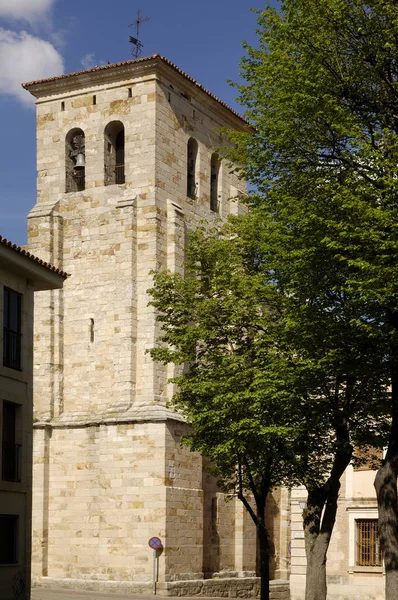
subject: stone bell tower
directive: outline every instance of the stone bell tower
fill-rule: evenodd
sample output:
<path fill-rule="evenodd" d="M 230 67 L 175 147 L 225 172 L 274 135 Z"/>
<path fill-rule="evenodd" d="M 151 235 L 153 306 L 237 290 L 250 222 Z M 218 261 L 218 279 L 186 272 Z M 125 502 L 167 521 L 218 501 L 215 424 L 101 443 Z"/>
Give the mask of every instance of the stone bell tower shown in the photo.
<path fill-rule="evenodd" d="M 159 558 L 159 581 L 165 588 L 182 579 L 189 594 L 189 580 L 200 580 L 216 573 L 253 574 L 255 570 L 255 532 L 249 518 L 235 501 L 224 503 L 214 481 L 204 470 L 201 456 L 180 447 L 179 441 L 187 426 L 165 405 L 172 392 L 167 382 L 173 371 L 155 363 L 145 351 L 153 347 L 159 333 L 153 306 L 149 308 L 147 291 L 152 285 L 151 269 L 181 270 L 187 231 L 203 219 L 210 220 L 240 211 L 239 202 L 232 202 L 230 197 L 238 197 L 242 184 L 213 149 L 225 142 L 219 131 L 221 127 L 244 129 L 247 125 L 242 118 L 168 60 L 156 55 L 26 84 L 26 88 L 37 98 L 37 138 L 38 200 L 28 219 L 29 249 L 70 274 L 62 291 L 39 292 L 35 317 L 35 381 L 33 559 L 34 583 L 131 591 L 151 585 L 152 555 L 146 543 L 151 536 L 160 536 L 165 547 Z"/>

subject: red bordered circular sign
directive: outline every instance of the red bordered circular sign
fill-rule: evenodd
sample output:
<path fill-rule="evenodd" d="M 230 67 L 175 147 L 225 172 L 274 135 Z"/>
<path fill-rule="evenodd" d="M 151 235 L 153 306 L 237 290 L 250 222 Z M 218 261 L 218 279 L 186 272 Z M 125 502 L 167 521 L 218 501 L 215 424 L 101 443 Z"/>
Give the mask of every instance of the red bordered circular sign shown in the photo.
<path fill-rule="evenodd" d="M 162 548 L 162 543 L 159 537 L 153 537 L 149 539 L 148 544 L 152 549 L 156 550 Z"/>

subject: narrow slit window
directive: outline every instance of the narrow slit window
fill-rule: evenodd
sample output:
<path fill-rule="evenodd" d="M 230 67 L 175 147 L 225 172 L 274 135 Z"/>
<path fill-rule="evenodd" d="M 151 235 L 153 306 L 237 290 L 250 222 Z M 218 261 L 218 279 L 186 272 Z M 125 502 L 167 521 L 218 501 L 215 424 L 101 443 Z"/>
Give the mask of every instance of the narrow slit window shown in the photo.
<path fill-rule="evenodd" d="M 96 95 L 93 95 L 93 105 L 96 105 L 97 103 L 97 99 Z"/>
<path fill-rule="evenodd" d="M 61 103 L 61 111 L 65 111 L 65 103 L 63 100 Z"/>
<path fill-rule="evenodd" d="M 128 88 L 128 97 L 131 98 L 132 98 L 132 88 Z"/>

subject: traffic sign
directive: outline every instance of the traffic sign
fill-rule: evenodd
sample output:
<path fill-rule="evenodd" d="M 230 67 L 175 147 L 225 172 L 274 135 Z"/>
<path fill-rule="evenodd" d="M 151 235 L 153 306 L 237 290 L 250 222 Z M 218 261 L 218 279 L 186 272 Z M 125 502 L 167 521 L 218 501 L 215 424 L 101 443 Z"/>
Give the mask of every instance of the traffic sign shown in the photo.
<path fill-rule="evenodd" d="M 153 550 L 157 550 L 161 548 L 162 548 L 162 543 L 159 537 L 153 537 L 149 539 L 148 544 Z"/>

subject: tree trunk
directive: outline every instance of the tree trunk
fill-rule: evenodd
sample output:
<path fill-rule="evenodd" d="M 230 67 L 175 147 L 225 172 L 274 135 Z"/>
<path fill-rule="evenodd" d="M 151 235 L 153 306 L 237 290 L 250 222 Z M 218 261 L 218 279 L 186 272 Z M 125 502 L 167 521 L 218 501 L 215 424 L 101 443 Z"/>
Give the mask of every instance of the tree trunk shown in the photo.
<path fill-rule="evenodd" d="M 378 526 L 386 574 L 385 593 L 385 600 L 396 600 L 398 596 L 398 507 L 397 488 L 398 466 L 398 342 L 393 338 L 390 347 L 391 398 L 391 412 L 392 420 L 388 447 L 386 456 L 376 475 L 374 483 L 377 496 L 379 518 Z M 390 311 L 387 316 L 389 324 L 397 337 L 398 327 L 398 311 Z"/>
<path fill-rule="evenodd" d="M 308 489 L 307 505 L 303 512 L 303 521 L 305 537 L 305 546 L 307 562 L 305 600 L 327 600 L 327 576 L 326 572 L 327 554 L 336 518 L 340 485 L 340 479 L 351 460 L 353 449 L 350 443 L 348 425 L 344 418 L 339 417 L 336 421 L 336 436 L 340 443 L 340 448 L 335 455 L 329 479 L 325 484 L 313 489 Z"/>
<path fill-rule="evenodd" d="M 260 600 L 269 600 L 270 596 L 269 585 L 269 558 L 269 545 L 268 534 L 264 524 L 263 518 L 259 522 L 257 528 L 259 544 L 260 556 Z"/>
<path fill-rule="evenodd" d="M 330 545 L 319 535 L 314 544 L 309 544 L 306 548 L 307 567 L 306 568 L 306 583 L 305 600 L 326 600 L 327 594 L 326 564 L 326 560 L 328 545 Z"/>
<path fill-rule="evenodd" d="M 266 500 L 270 490 L 269 479 L 264 476 L 258 490 L 248 468 L 250 484 L 250 487 L 254 497 L 256 505 L 256 511 L 254 511 L 252 506 L 248 501 L 243 492 L 242 478 L 239 479 L 239 490 L 238 497 L 242 502 L 249 513 L 256 526 L 260 559 L 259 563 L 260 573 L 260 600 L 270 600 L 269 579 L 270 574 L 269 563 L 269 543 L 268 532 L 266 527 L 265 514 Z"/>
<path fill-rule="evenodd" d="M 385 584 L 385 600 L 396 600 L 398 596 L 398 517 L 397 494 L 397 457 L 387 455 L 385 460 L 378 471 L 374 483 L 376 490 L 378 503 L 379 519 L 378 524 L 382 550 L 386 573 Z"/>
<path fill-rule="evenodd" d="M 305 538 L 306 563 L 306 577 L 305 600 L 326 600 L 327 592 L 326 569 L 326 560 L 328 545 L 327 534 L 321 534 L 321 522 L 323 510 L 326 503 L 327 495 L 326 484 L 317 488 L 308 490 L 307 505 L 303 512 L 303 522 Z"/>

